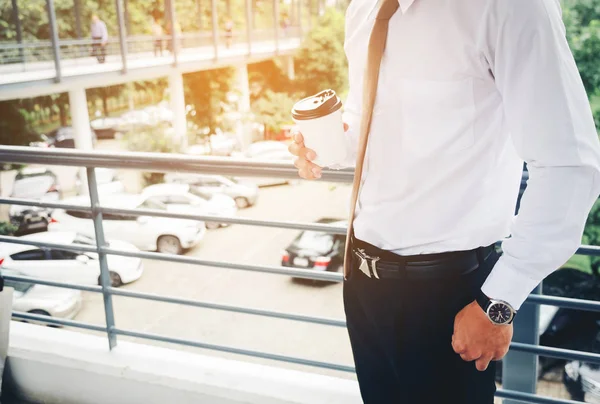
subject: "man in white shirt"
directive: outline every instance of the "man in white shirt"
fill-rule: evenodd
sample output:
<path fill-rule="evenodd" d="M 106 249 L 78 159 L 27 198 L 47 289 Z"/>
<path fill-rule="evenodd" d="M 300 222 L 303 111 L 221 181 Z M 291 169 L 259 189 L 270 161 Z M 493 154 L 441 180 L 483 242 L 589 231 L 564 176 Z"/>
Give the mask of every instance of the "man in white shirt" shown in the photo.
<path fill-rule="evenodd" d="M 100 63 L 104 63 L 106 56 L 106 47 L 108 39 L 108 33 L 106 25 L 95 13 L 92 17 L 92 21 L 90 29 L 91 36 L 93 41 L 92 46 L 92 51 L 93 55 L 97 58 Z"/>
<path fill-rule="evenodd" d="M 431 403 L 492 404 L 495 390 L 493 361 L 504 357 L 512 337 L 512 319 L 530 292 L 540 281 L 567 261 L 579 245 L 587 216 L 600 191 L 600 146 L 586 94 L 567 43 L 558 0 L 398 0 L 387 29 L 387 44 L 381 61 L 372 115 L 364 114 L 368 102 L 363 95 L 370 38 L 381 3 L 391 1 L 353 0 L 347 10 L 345 51 L 349 62 L 350 91 L 344 107 L 350 159 L 360 160 L 360 140 L 368 141 L 353 220 L 344 293 L 346 319 L 364 403 Z M 306 148 L 299 133 L 290 149 L 298 158 L 295 163 L 304 179 L 320 179 L 322 169 L 311 162 L 316 152 Z M 513 217 L 524 160 L 531 175 L 517 217 Z M 502 257 L 491 245 L 504 237 Z M 360 124 L 369 119 L 364 136 Z"/>

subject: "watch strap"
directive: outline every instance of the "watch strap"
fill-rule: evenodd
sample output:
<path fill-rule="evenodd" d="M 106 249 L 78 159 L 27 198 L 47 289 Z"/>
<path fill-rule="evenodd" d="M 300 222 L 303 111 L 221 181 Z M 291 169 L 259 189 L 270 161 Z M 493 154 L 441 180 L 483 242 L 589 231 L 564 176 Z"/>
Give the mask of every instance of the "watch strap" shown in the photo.
<path fill-rule="evenodd" d="M 487 315 L 487 310 L 490 303 L 491 302 L 489 298 L 480 290 L 478 294 L 477 295 L 476 300 L 478 304 L 481 308 Z"/>

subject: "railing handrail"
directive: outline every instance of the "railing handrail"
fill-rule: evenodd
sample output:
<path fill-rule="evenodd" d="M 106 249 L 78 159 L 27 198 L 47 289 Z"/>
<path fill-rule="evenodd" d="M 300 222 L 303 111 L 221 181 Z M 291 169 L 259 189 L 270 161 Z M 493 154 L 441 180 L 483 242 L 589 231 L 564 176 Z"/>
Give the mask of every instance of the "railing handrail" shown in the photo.
<path fill-rule="evenodd" d="M 50 39 L 45 39 L 36 41 L 29 40 L 19 43 L 0 41 L 0 50 L 34 48 L 52 48 L 52 43 Z M 138 35 L 130 35 L 126 37 L 127 42 L 139 42 L 152 41 L 156 39 L 168 40 L 173 37 L 170 35 L 155 36 L 150 34 L 140 34 Z M 86 45 L 91 45 L 97 41 L 90 38 L 59 38 L 59 46 Z M 176 38 L 199 38 L 203 37 L 212 38 L 212 31 L 198 31 L 194 32 L 187 32 L 178 34 Z M 109 36 L 106 43 L 119 44 L 119 38 Z M 272 32 L 272 29 L 252 29 L 252 32 Z M 237 36 L 245 36 L 245 31 L 237 30 Z M 233 31 L 233 35 L 236 36 L 236 31 Z M 299 37 L 299 35 L 294 35 L 291 37 Z"/>
<path fill-rule="evenodd" d="M 269 221 L 243 218 L 166 212 L 146 209 L 121 209 L 102 205 L 98 199 L 94 168 L 133 169 L 153 171 L 180 171 L 231 176 L 297 178 L 297 169 L 288 161 L 262 161 L 224 157 L 153 153 L 88 151 L 7 146 L 0 146 L 0 163 L 33 164 L 86 167 L 90 189 L 90 206 L 12 198 L 0 198 L 0 204 L 28 205 L 45 208 L 86 211 L 92 214 L 97 235 L 103 235 L 101 213 L 112 213 L 136 216 L 155 216 L 204 221 L 218 221 L 235 224 L 274 227 L 326 232 L 343 235 L 346 231 L 346 227 L 327 224 L 302 223 L 283 221 Z M 104 295 L 106 315 L 106 327 L 69 320 L 50 318 L 29 313 L 13 313 L 14 318 L 69 326 L 108 333 L 110 347 L 116 345 L 116 336 L 121 335 L 179 344 L 250 356 L 349 372 L 354 372 L 354 367 L 341 364 L 330 363 L 213 344 L 182 338 L 177 338 L 123 329 L 114 325 L 111 299 L 113 295 L 253 315 L 339 327 L 344 327 L 344 319 L 333 319 L 244 307 L 129 290 L 116 289 L 109 285 L 106 255 L 116 255 L 221 268 L 265 273 L 332 282 L 342 282 L 342 274 L 279 266 L 253 265 L 205 260 L 194 257 L 146 252 L 117 250 L 108 245 L 91 246 L 34 241 L 8 236 L 0 236 L 0 242 L 13 243 L 83 252 L 97 253 L 101 270 L 102 286 L 92 286 L 46 280 L 17 275 L 3 275 L 8 280 L 81 290 Z M 600 364 L 599 354 L 518 342 L 512 342 L 510 351 Z M 572 309 L 600 312 L 600 302 L 533 294 L 527 298 L 526 303 L 536 305 L 542 304 Z M 498 396 L 536 403 L 572 403 L 567 400 L 561 400 L 508 390 L 499 390 Z M 327 181 L 351 183 L 354 171 L 347 169 L 342 171 L 326 170 L 322 178 Z M 576 253 L 600 257 L 600 246 L 581 245 Z"/>
<path fill-rule="evenodd" d="M 244 159 L 228 157 L 206 156 L 193 156 L 181 154 L 154 153 L 142 152 L 122 152 L 82 151 L 70 149 L 49 149 L 21 146 L 0 146 L 0 163 L 51 165 L 124 169 L 151 170 L 157 172 L 170 172 L 177 171 L 230 176 L 259 177 L 273 177 L 293 179 L 298 178 L 297 169 L 288 161 L 261 161 L 253 159 Z M 322 180 L 347 183 L 352 183 L 353 173 L 352 168 L 342 170 L 324 170 Z"/>

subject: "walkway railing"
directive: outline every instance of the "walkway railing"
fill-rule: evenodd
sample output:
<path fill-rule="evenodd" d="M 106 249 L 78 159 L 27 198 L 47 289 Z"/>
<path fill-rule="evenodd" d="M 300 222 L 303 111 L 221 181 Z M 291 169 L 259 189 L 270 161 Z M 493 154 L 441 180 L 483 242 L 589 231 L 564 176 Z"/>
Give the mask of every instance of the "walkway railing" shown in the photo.
<path fill-rule="evenodd" d="M 75 321 L 17 312 L 12 313 L 15 319 L 62 325 L 106 333 L 111 349 L 116 346 L 118 335 L 134 337 L 255 357 L 353 373 L 355 367 L 208 343 L 196 340 L 171 337 L 121 328 L 115 324 L 112 296 L 124 296 L 132 298 L 176 304 L 339 327 L 345 327 L 345 320 L 318 317 L 236 306 L 114 288 L 111 284 L 107 263 L 107 254 L 257 272 L 309 279 L 342 282 L 342 274 L 273 266 L 241 264 L 157 253 L 124 251 L 112 248 L 105 242 L 102 218 L 103 214 L 114 213 L 138 216 L 156 216 L 249 225 L 327 232 L 345 235 L 345 228 L 339 226 L 281 221 L 267 221 L 244 218 L 170 213 L 152 210 L 107 208 L 101 205 L 98 196 L 95 168 L 135 169 L 159 172 L 177 171 L 239 176 L 296 178 L 296 169 L 284 162 L 260 163 L 224 158 L 144 153 L 102 153 L 1 146 L 0 151 L 0 163 L 7 163 L 86 167 L 91 206 L 70 205 L 58 202 L 0 198 L 0 204 L 9 204 L 75 210 L 91 212 L 96 236 L 96 246 L 37 242 L 9 236 L 0 236 L 0 242 L 20 244 L 98 254 L 101 273 L 101 286 L 88 286 L 21 276 L 4 276 L 7 280 L 31 283 L 103 294 L 106 323 L 106 327 Z M 537 364 L 522 359 L 539 355 L 556 358 L 600 364 L 599 354 L 543 346 L 516 341 L 511 344 L 509 356 L 503 361 L 505 379 L 509 374 L 532 381 L 532 385 L 520 391 L 510 390 L 510 382 L 505 380 L 504 389 L 497 391 L 497 396 L 528 403 L 569 404 L 573 402 L 534 395 L 537 378 Z M 600 302 L 536 295 L 530 295 L 523 308 L 538 313 L 540 304 L 590 311 L 600 312 Z M 537 341 L 537 323 L 525 322 L 520 315 L 515 322 L 515 334 L 527 335 L 531 341 Z M 353 171 L 339 171 L 324 171 L 322 181 L 352 183 Z M 577 254 L 600 256 L 600 247 L 583 245 Z M 528 368 L 522 363 L 531 363 Z"/>

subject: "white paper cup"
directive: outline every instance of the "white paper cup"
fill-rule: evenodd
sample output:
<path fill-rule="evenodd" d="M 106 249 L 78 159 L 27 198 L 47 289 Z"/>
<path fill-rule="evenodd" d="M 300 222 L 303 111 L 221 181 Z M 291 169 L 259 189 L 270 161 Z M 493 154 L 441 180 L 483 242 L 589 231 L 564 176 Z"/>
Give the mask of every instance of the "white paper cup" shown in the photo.
<path fill-rule="evenodd" d="M 335 166 L 342 163 L 346 157 L 346 140 L 342 117 L 341 102 L 333 90 L 326 90 L 313 96 L 302 100 L 297 103 L 292 111 L 292 116 L 304 138 L 304 143 L 306 147 L 313 150 L 317 156 L 313 163 L 321 167 L 328 167 Z"/>

